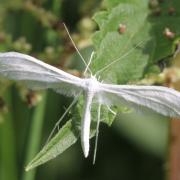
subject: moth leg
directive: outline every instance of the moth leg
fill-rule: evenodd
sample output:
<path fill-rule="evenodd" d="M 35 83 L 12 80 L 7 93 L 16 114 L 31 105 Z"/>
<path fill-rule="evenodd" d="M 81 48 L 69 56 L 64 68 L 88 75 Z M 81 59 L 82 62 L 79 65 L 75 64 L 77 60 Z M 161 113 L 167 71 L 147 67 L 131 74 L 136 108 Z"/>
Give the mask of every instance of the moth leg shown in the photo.
<path fill-rule="evenodd" d="M 107 105 L 108 110 L 114 115 L 116 115 L 116 112 L 114 111 Z"/>
<path fill-rule="evenodd" d="M 95 164 L 96 158 L 97 146 L 98 142 L 99 128 L 100 122 L 101 108 L 101 104 L 99 104 L 98 107 L 98 114 L 97 119 L 96 132 L 95 142 L 94 153 L 93 160 L 93 164 Z"/>
<path fill-rule="evenodd" d="M 45 144 L 46 145 L 49 141 L 54 133 L 57 127 L 59 131 L 59 125 L 65 116 L 76 102 L 77 102 L 79 95 L 75 97 L 72 102 L 68 107 L 60 118 L 56 123 L 49 136 Z"/>

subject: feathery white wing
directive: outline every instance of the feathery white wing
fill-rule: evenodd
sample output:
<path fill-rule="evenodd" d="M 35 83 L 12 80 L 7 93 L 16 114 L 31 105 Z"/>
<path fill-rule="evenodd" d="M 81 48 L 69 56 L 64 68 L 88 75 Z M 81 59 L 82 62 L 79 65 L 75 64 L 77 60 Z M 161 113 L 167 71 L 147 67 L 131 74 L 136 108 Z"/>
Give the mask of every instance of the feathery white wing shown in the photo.
<path fill-rule="evenodd" d="M 101 90 L 99 94 L 101 99 L 105 104 L 108 103 L 116 105 L 126 105 L 135 109 L 139 106 L 145 107 L 155 111 L 166 116 L 173 117 L 180 117 L 180 93 L 172 89 L 166 87 L 158 86 L 145 86 L 125 85 L 117 85 L 105 84 L 101 83 L 100 86 L 101 86 Z"/>
<path fill-rule="evenodd" d="M 0 53 L 0 76 L 3 76 L 13 80 L 19 80 L 25 82 L 28 86 L 29 88 L 34 89 L 44 89 L 51 88 L 59 93 L 61 93 L 70 96 L 74 96 L 78 94 L 83 88 L 83 79 L 74 76 L 54 67 L 32 57 L 27 55 L 15 52 L 10 52 L 6 53 Z"/>

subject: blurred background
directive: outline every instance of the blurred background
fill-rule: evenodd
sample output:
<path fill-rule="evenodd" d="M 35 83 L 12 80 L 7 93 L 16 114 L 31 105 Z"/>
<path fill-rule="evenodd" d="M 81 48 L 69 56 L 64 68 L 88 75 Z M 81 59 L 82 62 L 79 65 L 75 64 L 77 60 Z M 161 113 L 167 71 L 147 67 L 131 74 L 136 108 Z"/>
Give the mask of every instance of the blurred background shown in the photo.
<path fill-rule="evenodd" d="M 101 124 L 98 145 L 96 164 L 92 166 L 94 138 L 91 141 L 91 149 L 89 158 L 85 159 L 82 152 L 80 141 L 56 158 L 32 171 L 25 172 L 25 167 L 35 154 L 37 154 L 44 144 L 55 123 L 60 117 L 71 100 L 50 90 L 38 92 L 31 91 L 25 88 L 22 84 L 16 83 L 1 79 L 0 84 L 0 180 L 58 180 L 62 179 L 71 180 L 94 180 L 98 179 L 109 180 L 109 179 L 118 180 L 160 180 L 164 178 L 166 167 L 169 122 L 168 119 L 156 114 L 136 115 L 119 114 L 119 118 L 115 120 L 110 128 L 106 124 Z M 80 70 L 82 70 L 81 62 L 75 54 L 75 50 L 72 45 L 62 24 L 63 21 L 67 25 L 74 40 L 85 57 L 89 57 L 92 50 L 92 46 L 91 37 L 97 28 L 95 22 L 91 19 L 95 12 L 104 8 L 102 1 L 98 0 L 30 0 L 26 1 L 22 0 L 0 0 L 0 52 L 16 51 L 32 55 L 48 63 L 75 75 L 80 76 Z"/>

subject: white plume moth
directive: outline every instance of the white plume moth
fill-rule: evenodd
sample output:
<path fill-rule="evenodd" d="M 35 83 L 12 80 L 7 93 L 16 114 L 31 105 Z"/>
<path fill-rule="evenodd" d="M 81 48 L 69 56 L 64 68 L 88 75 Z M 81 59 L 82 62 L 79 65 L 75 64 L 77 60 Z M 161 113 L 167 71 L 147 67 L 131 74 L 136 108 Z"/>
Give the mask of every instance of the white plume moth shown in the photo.
<path fill-rule="evenodd" d="M 99 103 L 98 112 L 97 133 L 98 129 L 100 120 L 100 113 L 101 105 L 107 105 L 108 109 L 111 110 L 109 107 L 112 105 L 126 105 L 133 108 L 140 106 L 150 109 L 159 113 L 166 116 L 173 117 L 180 117 L 180 93 L 172 89 L 166 87 L 158 86 L 147 86 L 125 85 L 108 84 L 100 82 L 96 77 L 92 75 L 88 78 L 81 78 L 74 76 L 54 67 L 32 57 L 31 56 L 15 52 L 9 52 L 5 53 L 0 53 L 0 75 L 9 79 L 22 81 L 26 82 L 29 88 L 34 89 L 45 89 L 50 88 L 54 90 L 59 93 L 69 96 L 73 96 L 76 98 L 67 110 L 69 110 L 76 100 L 80 93 L 83 93 L 84 97 L 84 108 L 82 116 L 81 127 L 81 143 L 85 158 L 89 153 L 89 138 L 90 134 L 91 112 L 92 101 L 95 100 Z M 89 68 L 89 64 L 86 63 L 76 47 L 77 51 L 87 66 L 85 72 L 87 71 L 91 72 Z M 108 67 L 105 67 L 98 72 L 99 73 Z M 118 61 L 116 59 L 113 63 Z M 74 44 L 73 40 L 71 39 L 73 43 Z M 91 62 L 92 55 L 90 60 Z"/>

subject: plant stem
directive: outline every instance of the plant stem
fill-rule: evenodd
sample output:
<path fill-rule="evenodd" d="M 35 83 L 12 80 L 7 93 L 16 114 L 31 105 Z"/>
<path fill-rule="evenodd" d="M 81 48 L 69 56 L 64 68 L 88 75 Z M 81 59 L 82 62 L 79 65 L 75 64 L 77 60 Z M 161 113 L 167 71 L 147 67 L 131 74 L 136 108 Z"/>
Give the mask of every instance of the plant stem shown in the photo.
<path fill-rule="evenodd" d="M 168 180 L 180 180 L 180 120 L 176 119 L 171 119 L 170 125 L 170 129 L 169 148 L 169 153 L 168 170 Z"/>
<path fill-rule="evenodd" d="M 30 134 L 29 135 L 27 149 L 26 156 L 25 165 L 34 157 L 38 150 L 40 145 L 41 136 L 42 132 L 43 122 L 45 113 L 46 101 L 46 93 L 44 93 L 42 97 L 42 100 L 35 109 L 31 120 Z M 26 172 L 24 171 L 22 178 L 22 180 L 34 180 L 35 178 L 36 169 L 33 170 L 28 172 Z"/>
<path fill-rule="evenodd" d="M 3 116 L 3 121 L 1 125 L 0 126 L 1 148 L 0 146 L 1 150 L 1 162 L 0 160 L 1 166 L 1 175 L 0 179 L 3 180 L 16 180 L 18 179 L 17 174 L 17 167 L 15 141 L 14 123 L 13 121 L 11 109 L 11 90 L 8 90 L 5 95 L 4 97 L 5 97 L 9 110 L 9 112 L 5 113 Z"/>

